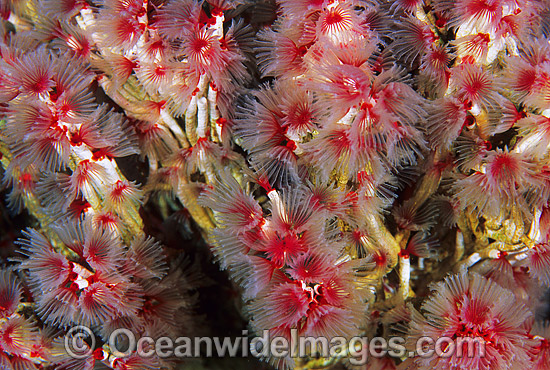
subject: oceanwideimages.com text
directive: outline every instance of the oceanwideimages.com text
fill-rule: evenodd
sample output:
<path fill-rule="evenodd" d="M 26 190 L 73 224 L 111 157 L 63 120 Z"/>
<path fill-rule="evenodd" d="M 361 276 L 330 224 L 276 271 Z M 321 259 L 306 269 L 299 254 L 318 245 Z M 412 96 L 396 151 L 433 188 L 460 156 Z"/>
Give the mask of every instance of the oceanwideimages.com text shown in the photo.
<path fill-rule="evenodd" d="M 334 337 L 330 338 L 322 337 L 300 336 L 296 329 L 292 329 L 289 338 L 281 336 L 271 336 L 268 330 L 264 330 L 261 336 L 250 337 L 248 331 L 243 331 L 241 337 L 182 337 L 172 338 L 165 336 L 155 338 L 147 336 L 138 336 L 128 329 L 121 328 L 112 332 L 106 345 L 109 350 L 109 355 L 119 358 L 127 357 L 136 353 L 139 357 L 147 358 L 155 356 L 159 358 L 237 357 L 276 358 L 302 358 L 314 355 L 324 357 L 349 357 L 352 365 L 361 365 L 366 363 L 369 357 L 381 358 L 387 356 L 402 358 L 419 356 L 424 357 L 438 356 L 443 357 L 483 357 L 485 353 L 485 344 L 482 338 L 475 337 L 455 338 L 444 337 L 438 338 L 422 337 L 417 340 L 412 351 L 404 337 L 395 336 L 390 338 L 376 337 Z M 82 359 L 91 356 L 96 343 L 95 337 L 90 328 L 79 326 L 71 329 L 65 338 L 65 348 L 70 357 Z"/>

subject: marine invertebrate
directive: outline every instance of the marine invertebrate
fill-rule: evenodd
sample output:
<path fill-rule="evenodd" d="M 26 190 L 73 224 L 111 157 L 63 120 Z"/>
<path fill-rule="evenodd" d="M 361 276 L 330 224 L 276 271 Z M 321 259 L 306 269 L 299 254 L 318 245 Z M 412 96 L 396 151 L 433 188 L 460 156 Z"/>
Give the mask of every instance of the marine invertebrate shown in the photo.
<path fill-rule="evenodd" d="M 165 264 L 161 245 L 146 235 L 157 226 L 145 210 L 149 204 L 160 204 L 159 218 L 184 220 L 178 227 L 188 235 L 201 236 L 221 268 L 227 270 L 250 321 L 251 333 L 322 338 L 387 335 L 396 327 L 407 330 L 410 345 L 422 335 L 463 337 L 479 333 L 489 342 L 488 357 L 371 358 L 366 368 L 484 368 L 544 367 L 548 335 L 541 320 L 544 304 L 537 287 L 548 286 L 549 108 L 547 2 L 450 0 L 418 1 L 198 1 L 194 0 L 74 2 L 35 0 L 3 2 L 0 47 L 0 156 L 10 209 L 15 212 L 27 211 L 37 220 L 17 243 L 21 256 L 0 273 L 0 327 L 1 365 L 8 367 L 56 366 L 60 369 L 88 369 L 100 362 L 112 368 L 171 368 L 172 363 L 161 358 L 116 357 L 108 345 L 96 348 L 79 361 L 60 350 L 61 336 L 50 334 L 49 327 L 63 331 L 75 324 L 88 324 L 104 341 L 117 328 L 126 327 L 151 337 L 180 334 L 188 323 L 173 321 L 192 302 L 187 285 L 175 290 L 189 266 Z M 322 348 L 311 347 L 304 358 L 268 356 L 264 359 L 281 368 L 311 368 L 352 360 L 355 348 L 317 359 Z M 408 304 L 423 301 L 424 317 Z M 502 307 L 515 305 L 514 318 Z M 429 282 L 435 292 L 428 298 Z"/>
<path fill-rule="evenodd" d="M 493 368 L 505 369 L 528 363 L 531 347 L 529 343 L 528 332 L 524 326 L 530 314 L 527 308 L 520 303 L 515 303 L 514 293 L 505 290 L 498 285 L 475 274 L 468 276 L 464 272 L 448 277 L 438 285 L 433 287 L 434 293 L 422 306 L 425 312 L 425 318 L 413 312 L 409 339 L 410 343 L 422 336 L 433 338 L 452 338 L 456 342 L 450 343 L 440 350 L 449 354 L 426 359 L 420 357 L 415 360 L 417 368 L 422 369 L 433 368 L 437 369 L 462 368 L 488 369 Z M 458 339 L 472 339 L 473 343 L 462 344 Z M 458 345 L 463 346 L 459 352 L 455 350 Z"/>

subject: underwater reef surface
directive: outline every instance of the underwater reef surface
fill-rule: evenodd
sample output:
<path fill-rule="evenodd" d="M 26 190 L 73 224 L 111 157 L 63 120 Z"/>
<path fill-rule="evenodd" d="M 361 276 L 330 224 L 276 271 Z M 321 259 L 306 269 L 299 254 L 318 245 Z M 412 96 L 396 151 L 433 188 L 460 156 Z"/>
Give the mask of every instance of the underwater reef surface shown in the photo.
<path fill-rule="evenodd" d="M 57 369 L 63 370 L 236 369 L 418 369 L 549 370 L 550 361 L 550 1 L 494 0 L 348 0 L 0 0 L 0 173 L 2 177 L 0 232 L 0 368 L 10 370 Z"/>

